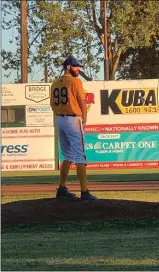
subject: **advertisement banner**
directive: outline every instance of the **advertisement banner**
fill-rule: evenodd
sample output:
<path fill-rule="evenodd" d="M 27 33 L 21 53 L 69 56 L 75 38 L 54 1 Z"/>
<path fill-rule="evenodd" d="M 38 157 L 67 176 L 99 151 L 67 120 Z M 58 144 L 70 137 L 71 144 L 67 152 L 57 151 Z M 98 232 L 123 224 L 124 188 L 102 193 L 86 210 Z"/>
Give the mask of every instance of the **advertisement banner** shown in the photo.
<path fill-rule="evenodd" d="M 22 129 L 18 128 L 9 129 L 2 129 L 2 134 L 1 155 L 2 159 L 1 168 L 2 171 L 16 171 L 39 170 L 55 170 L 55 154 L 54 145 L 55 147 L 54 138 L 54 128 L 39 128 L 25 129 L 27 128 Z"/>
<path fill-rule="evenodd" d="M 2 106 L 9 106 L 28 105 L 42 104 L 49 105 L 50 103 L 50 92 L 51 84 L 49 83 L 43 84 L 45 83 L 32 83 L 30 84 L 5 84 L 1 85 L 1 92 Z"/>
<path fill-rule="evenodd" d="M 159 122 L 159 80 L 129 80 L 127 81 L 106 81 L 84 82 L 83 83 L 86 99 L 88 116 L 87 121 L 87 125 L 102 124 L 113 124 L 146 123 L 148 122 L 151 123 Z"/>
<path fill-rule="evenodd" d="M 105 115 L 109 114 L 109 110 L 111 109 L 111 110 L 114 114 L 118 114 L 122 115 L 129 114 L 129 115 L 134 114 L 151 114 L 158 113 L 158 92 L 157 88 L 145 88 L 141 88 L 143 89 L 135 88 L 134 89 L 130 88 L 113 89 L 110 93 L 109 90 L 102 90 L 100 91 L 101 101 L 101 114 Z"/>
<path fill-rule="evenodd" d="M 136 80 L 114 81 L 95 81 L 83 82 L 88 114 L 87 125 L 101 124 L 113 124 L 120 123 L 118 124 L 137 123 L 151 123 L 159 122 L 159 79 L 149 79 L 147 80 Z M 43 84 L 45 83 L 35 83 L 29 84 L 5 84 L 1 86 L 2 106 L 19 106 L 17 105 L 39 106 L 43 105 L 48 106 L 50 105 L 50 101 L 51 83 Z"/>
<path fill-rule="evenodd" d="M 34 127 L 30 128 L 24 127 L 22 128 L 2 128 L 2 141 L 7 138 L 37 138 L 50 137 L 54 136 L 54 127 L 49 127 L 51 128 L 45 127 Z"/>
<path fill-rule="evenodd" d="M 49 98 L 50 96 L 50 87 L 49 85 L 39 84 L 34 85 L 30 84 L 29 84 L 25 86 L 25 98 L 29 100 L 34 102 L 39 103 Z"/>
<path fill-rule="evenodd" d="M 48 105 L 38 105 L 40 106 L 34 105 L 28 105 L 30 106 L 26 106 L 26 126 L 40 127 L 41 125 L 42 127 L 47 126 L 49 127 L 53 126 L 53 113 L 51 107 Z"/>
<path fill-rule="evenodd" d="M 86 132 L 84 136 L 85 144 L 85 152 L 87 159 L 87 169 L 103 168 L 101 169 L 110 168 L 152 168 L 159 167 L 159 124 L 155 125 L 154 123 L 153 131 L 149 131 L 148 128 L 150 124 L 145 125 L 142 124 L 138 125 L 130 125 L 130 127 L 123 125 L 114 126 L 112 125 L 98 126 L 102 131 L 97 133 L 88 132 L 86 127 L 87 134 Z M 60 164 L 63 159 L 62 155 L 60 150 Z M 75 165 L 72 165 L 72 168 L 75 168 Z"/>
<path fill-rule="evenodd" d="M 158 144 L 159 107 L 159 79 L 150 79 L 148 80 L 100 81 L 95 81 L 83 82 L 85 97 L 87 108 L 87 125 L 85 129 L 85 150 L 88 162 L 88 168 L 92 169 L 105 168 L 138 168 L 159 167 L 158 159 L 159 148 Z M 14 167 L 18 170 L 25 170 L 30 167 L 35 167 L 35 169 L 46 169 L 46 164 L 49 169 L 54 169 L 55 163 L 55 157 L 54 152 L 55 144 L 54 140 L 53 115 L 50 105 L 50 99 L 51 83 L 29 83 L 27 84 L 5 84 L 1 86 L 2 108 L 2 112 L 6 128 L 2 129 L 2 144 L 1 148 L 2 160 L 2 171 L 12 171 Z M 23 120 L 21 120 L 22 111 L 19 106 L 24 106 L 24 112 Z M 18 124 L 23 126 L 25 123 L 26 127 L 17 128 Z M 12 114 L 8 120 L 8 112 Z M 59 149 L 60 159 L 61 163 L 62 157 Z M 15 121 L 9 121 L 14 117 Z"/>

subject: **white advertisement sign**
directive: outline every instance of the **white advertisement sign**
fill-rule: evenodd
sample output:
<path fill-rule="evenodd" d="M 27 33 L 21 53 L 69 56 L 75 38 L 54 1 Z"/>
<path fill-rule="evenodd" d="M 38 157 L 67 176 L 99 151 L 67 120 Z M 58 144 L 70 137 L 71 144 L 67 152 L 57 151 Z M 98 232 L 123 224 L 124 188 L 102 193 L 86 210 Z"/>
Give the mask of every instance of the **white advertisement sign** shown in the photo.
<path fill-rule="evenodd" d="M 1 88 L 2 106 L 11 106 L 17 105 L 15 106 L 22 105 L 35 105 L 36 102 L 37 106 L 39 104 L 45 104 L 49 105 L 50 101 L 50 88 L 51 84 L 49 83 L 44 84 L 40 83 L 32 83 L 30 84 L 5 84 L 1 86 Z"/>
<path fill-rule="evenodd" d="M 31 100 L 31 101 L 39 103 L 49 98 L 50 96 L 50 86 L 48 86 L 40 84 L 41 85 L 36 84 L 38 85 L 26 85 L 25 88 L 25 95 L 26 99 Z"/>
<path fill-rule="evenodd" d="M 26 106 L 26 126 L 34 126 L 32 127 L 39 126 L 37 127 L 43 126 L 41 127 L 48 126 L 53 126 L 53 115 L 52 108 L 48 105 L 38 105 L 40 106 L 34 105 L 29 105 L 31 106 Z"/>
<path fill-rule="evenodd" d="M 55 147 L 54 138 L 54 128 L 39 128 L 25 129 L 15 128 L 13 129 L 2 129 L 2 134 L 3 138 L 2 139 L 1 152 L 2 162 L 1 167 L 2 171 L 17 171 L 38 170 L 55 170 L 55 154 L 54 145 Z"/>
<path fill-rule="evenodd" d="M 2 85 L 1 88 L 1 92 L 2 106 L 5 106 L 16 105 L 17 101 L 17 94 L 15 90 L 16 90 L 16 85 L 10 84 L 6 85 Z M 24 93 L 23 92 L 19 94 L 20 96 L 20 98 L 24 96 Z"/>
<path fill-rule="evenodd" d="M 49 127 L 51 128 L 45 127 L 37 127 L 29 128 L 24 127 L 20 128 L 2 128 L 2 139 L 11 138 L 31 138 L 35 137 L 42 138 L 47 136 L 52 137 L 54 134 L 54 127 Z"/>

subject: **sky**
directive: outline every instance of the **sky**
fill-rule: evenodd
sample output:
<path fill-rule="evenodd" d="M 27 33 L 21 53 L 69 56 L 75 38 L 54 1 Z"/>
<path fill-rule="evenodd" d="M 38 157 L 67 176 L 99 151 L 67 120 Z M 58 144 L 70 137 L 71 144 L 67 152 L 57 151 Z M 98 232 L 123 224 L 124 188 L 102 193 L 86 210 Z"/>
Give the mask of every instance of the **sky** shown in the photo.
<path fill-rule="evenodd" d="M 16 52 L 16 45 L 15 43 L 11 44 L 10 45 L 9 40 L 13 38 L 15 34 L 14 35 L 14 31 L 10 30 L 2 30 L 2 49 L 9 50 L 13 51 L 11 52 Z M 32 75 L 29 75 L 29 82 L 40 81 L 44 76 L 44 68 L 40 66 L 37 66 L 35 70 Z M 5 77 L 4 74 L 5 71 L 2 68 L 2 83 L 13 83 L 15 78 L 16 78 L 16 71 L 13 71 L 10 77 L 8 78 Z"/>
<path fill-rule="evenodd" d="M 10 44 L 9 41 L 9 40 L 13 38 L 15 34 L 14 31 L 15 30 L 2 30 L 2 49 L 9 50 L 10 50 L 13 52 L 17 51 L 16 50 L 16 46 L 14 43 Z M 28 81 L 31 82 L 39 82 L 43 77 L 44 79 L 44 67 L 39 65 L 40 66 L 36 66 L 34 71 L 31 76 L 30 74 L 29 77 Z M 2 83 L 12 83 L 16 82 L 14 80 L 16 77 L 16 71 L 13 71 L 10 77 L 8 78 L 5 77 L 4 74 L 5 71 L 2 68 Z M 98 76 L 98 80 L 104 80 L 104 63 L 101 63 L 101 65 L 100 72 L 96 75 Z M 6 20 L 10 20 L 11 16 L 10 18 L 7 14 Z M 81 80 L 86 81 L 82 78 L 81 76 Z"/>

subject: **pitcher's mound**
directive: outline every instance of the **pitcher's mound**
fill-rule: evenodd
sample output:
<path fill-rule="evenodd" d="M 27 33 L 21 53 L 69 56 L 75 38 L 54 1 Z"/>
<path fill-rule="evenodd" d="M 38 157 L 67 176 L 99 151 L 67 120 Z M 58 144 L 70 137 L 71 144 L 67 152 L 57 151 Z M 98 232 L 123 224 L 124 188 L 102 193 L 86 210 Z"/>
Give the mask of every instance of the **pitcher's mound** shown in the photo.
<path fill-rule="evenodd" d="M 107 219 L 130 218 L 159 218 L 159 203 L 141 202 L 137 201 L 115 200 L 99 200 L 93 203 L 82 203 L 79 201 L 73 201 L 50 199 L 39 199 L 41 200 L 22 201 L 4 204 L 2 206 L 2 225 L 7 224 L 16 224 L 39 223 L 48 223 L 57 221 L 61 221 L 94 220 Z"/>

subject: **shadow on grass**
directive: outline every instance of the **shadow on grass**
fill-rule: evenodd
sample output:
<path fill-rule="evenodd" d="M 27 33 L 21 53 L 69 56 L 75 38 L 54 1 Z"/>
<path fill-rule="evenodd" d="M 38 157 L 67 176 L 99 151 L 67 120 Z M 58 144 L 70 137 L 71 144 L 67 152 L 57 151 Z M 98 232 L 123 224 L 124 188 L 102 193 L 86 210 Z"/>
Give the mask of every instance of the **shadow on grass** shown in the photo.
<path fill-rule="evenodd" d="M 46 231 L 49 232 L 55 232 L 59 233 L 66 232 L 64 233 L 77 232 L 88 232 L 86 231 L 92 232 L 96 231 L 97 232 L 106 232 L 115 229 L 119 231 L 119 232 L 125 230 L 135 230 L 133 229 L 144 230 L 151 229 L 151 230 L 159 228 L 159 218 L 151 218 L 129 219 L 124 218 L 126 219 L 120 218 L 122 219 L 115 219 L 107 220 L 103 219 L 99 220 L 90 220 L 92 221 L 86 220 L 85 221 L 81 220 L 76 222 L 74 221 L 59 221 L 48 223 L 38 224 L 40 223 L 24 224 L 5 224 L 3 228 L 1 233 L 8 233 L 13 232 L 21 234 L 26 233 L 30 233 L 30 231 L 37 233 Z"/>

